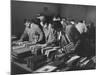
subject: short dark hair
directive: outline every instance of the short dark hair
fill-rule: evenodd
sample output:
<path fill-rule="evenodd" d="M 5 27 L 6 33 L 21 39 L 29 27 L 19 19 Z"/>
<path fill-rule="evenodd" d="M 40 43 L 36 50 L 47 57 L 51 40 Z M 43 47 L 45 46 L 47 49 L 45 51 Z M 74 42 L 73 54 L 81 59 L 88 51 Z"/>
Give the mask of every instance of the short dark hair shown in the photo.
<path fill-rule="evenodd" d="M 78 21 L 81 23 L 82 23 L 85 21 L 83 20 Z"/>
<path fill-rule="evenodd" d="M 29 22 L 31 22 L 31 19 L 24 19 L 24 23 Z"/>

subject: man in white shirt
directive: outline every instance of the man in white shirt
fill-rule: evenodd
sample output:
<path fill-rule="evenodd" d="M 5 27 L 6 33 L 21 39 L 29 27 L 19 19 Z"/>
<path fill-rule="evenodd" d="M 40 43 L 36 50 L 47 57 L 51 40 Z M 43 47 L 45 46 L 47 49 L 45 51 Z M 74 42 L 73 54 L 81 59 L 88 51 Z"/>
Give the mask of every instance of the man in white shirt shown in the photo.
<path fill-rule="evenodd" d="M 23 41 L 23 39 L 27 34 L 29 38 L 29 41 L 35 43 L 40 42 L 43 38 L 43 33 L 39 26 L 40 25 L 38 25 L 35 23 L 27 20 L 25 23 L 26 28 L 25 28 L 24 32 L 21 37 L 19 41 Z"/>

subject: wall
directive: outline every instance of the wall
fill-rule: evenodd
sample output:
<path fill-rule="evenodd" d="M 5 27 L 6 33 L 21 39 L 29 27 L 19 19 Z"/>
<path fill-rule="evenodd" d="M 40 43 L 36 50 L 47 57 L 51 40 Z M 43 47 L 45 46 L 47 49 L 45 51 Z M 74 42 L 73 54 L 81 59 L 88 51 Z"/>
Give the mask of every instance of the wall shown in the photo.
<path fill-rule="evenodd" d="M 77 20 L 81 20 L 85 19 L 88 23 L 93 22 L 95 26 L 96 24 L 96 6 L 91 6 L 77 5 L 61 5 L 61 16 L 64 17 Z"/>
<path fill-rule="evenodd" d="M 85 6 L 77 5 L 61 5 L 61 16 L 64 17 L 71 19 L 80 20 L 87 18 L 86 17 L 86 11 Z"/>
<path fill-rule="evenodd" d="M 11 8 L 12 8 L 11 12 L 12 12 L 11 16 L 12 20 L 11 19 L 12 27 L 12 35 L 18 34 L 23 32 L 24 31 L 24 27 L 23 22 L 25 18 L 31 18 L 37 14 L 42 12 L 43 13 L 49 15 L 53 14 L 57 15 L 60 14 L 62 18 L 63 17 L 66 17 L 72 19 L 78 20 L 82 20 L 84 19 L 88 21 L 89 22 L 93 22 L 96 26 L 96 8 L 95 6 L 91 6 L 77 5 L 65 4 L 67 5 L 63 4 L 60 5 L 56 4 L 49 4 L 45 3 L 33 2 L 26 2 L 16 1 L 12 1 Z M 45 7 L 49 8 L 48 9 L 47 11 L 46 8 L 45 9 L 44 11 L 44 7 Z"/>
<path fill-rule="evenodd" d="M 87 16 L 86 14 L 87 18 L 87 21 L 90 22 L 94 23 L 95 26 L 96 24 L 96 6 L 92 6 L 90 7 L 91 6 L 87 7 Z"/>
<path fill-rule="evenodd" d="M 57 15 L 58 13 L 58 8 L 57 4 L 49 4 L 45 3 L 47 4 L 43 3 L 31 2 L 26 2 L 16 1 L 12 1 L 11 6 L 11 14 L 12 12 L 11 16 L 12 20 L 11 19 L 12 27 L 12 35 L 18 34 L 23 32 L 24 31 L 24 27 L 23 22 L 25 18 L 31 18 L 37 14 L 42 12 L 42 13 L 50 15 L 53 14 Z M 44 7 L 48 7 L 48 11 L 46 8 L 44 10 Z"/>

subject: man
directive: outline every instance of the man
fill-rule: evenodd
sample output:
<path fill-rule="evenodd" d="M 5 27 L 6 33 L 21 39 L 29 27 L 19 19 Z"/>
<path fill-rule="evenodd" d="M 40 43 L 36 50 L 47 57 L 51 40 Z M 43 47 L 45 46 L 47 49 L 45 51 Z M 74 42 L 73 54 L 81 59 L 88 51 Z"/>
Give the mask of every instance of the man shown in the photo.
<path fill-rule="evenodd" d="M 22 35 L 19 41 L 23 41 L 24 38 L 26 38 L 24 37 L 28 35 L 29 39 L 28 41 L 33 42 L 31 43 L 36 43 L 41 41 L 43 38 L 43 33 L 38 24 L 36 24 L 34 20 L 26 20 L 24 24 L 25 24 L 26 27 L 23 34 Z"/>
<path fill-rule="evenodd" d="M 40 21 L 40 25 L 42 26 L 45 37 L 45 40 L 47 45 L 52 44 L 55 40 L 55 33 L 56 33 L 53 27 L 53 24 L 50 24 L 53 22 L 50 16 L 46 16 L 42 15 L 38 17 L 37 17 Z M 52 22 L 51 23 L 51 21 L 52 21 Z"/>
<path fill-rule="evenodd" d="M 80 41 L 83 33 L 87 32 L 87 28 L 85 24 L 86 23 L 80 22 L 76 23 L 78 24 L 72 25 L 67 25 L 65 29 L 62 33 L 61 40 L 61 47 L 63 47 L 65 52 L 67 53 L 71 52 L 75 52 L 77 47 L 79 47 Z"/>
<path fill-rule="evenodd" d="M 87 32 L 87 26 L 86 28 L 85 22 L 80 22 L 82 21 L 79 22 L 75 25 L 70 25 L 66 26 L 65 37 L 66 39 L 64 40 L 68 39 L 67 40 L 68 43 L 69 41 L 69 44 L 67 43 L 66 42 L 66 46 L 65 44 L 66 48 L 63 50 L 68 54 L 69 53 L 73 53 L 74 55 L 75 56 L 71 56 L 71 57 L 67 62 L 67 64 L 73 63 L 70 65 L 74 66 L 72 65 L 77 66 L 77 64 L 80 65 L 82 65 L 81 69 L 82 67 L 83 69 L 83 65 L 87 65 L 87 63 L 89 63 L 91 56 L 91 51 L 89 50 L 92 50 L 88 47 L 91 47 L 87 44 L 89 41 L 85 39 L 87 38 L 83 37 L 83 34 Z M 81 60 L 82 62 L 82 64 L 78 64 Z M 70 43 L 71 42 L 72 43 L 74 44 L 70 44 Z M 77 60 L 78 58 L 78 62 Z"/>
<path fill-rule="evenodd" d="M 86 23 L 80 22 L 78 22 L 78 23 L 74 25 L 70 25 L 66 26 L 66 29 L 65 34 L 67 38 L 68 36 L 69 41 L 74 43 L 75 44 L 78 39 L 79 41 L 81 34 L 82 34 L 86 32 L 87 32 L 87 28 L 85 24 Z"/>

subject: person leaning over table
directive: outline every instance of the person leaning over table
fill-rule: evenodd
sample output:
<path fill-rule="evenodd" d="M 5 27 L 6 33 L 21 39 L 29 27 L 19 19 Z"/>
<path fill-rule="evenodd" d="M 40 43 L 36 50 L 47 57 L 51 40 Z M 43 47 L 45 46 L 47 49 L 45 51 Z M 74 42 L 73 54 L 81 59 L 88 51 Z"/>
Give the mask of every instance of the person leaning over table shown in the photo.
<path fill-rule="evenodd" d="M 86 27 L 85 23 L 81 22 L 76 23 L 75 25 L 67 25 L 65 29 L 63 32 L 62 36 L 61 36 L 61 47 L 65 47 L 65 46 L 68 46 L 68 49 L 63 51 L 67 51 L 68 50 L 68 52 L 75 52 L 77 47 L 79 47 L 81 41 L 81 37 L 82 37 L 83 33 L 86 33 L 87 32 L 87 27 Z M 69 49 L 70 47 L 71 49 Z M 69 45 L 69 46 L 68 46 Z"/>
<path fill-rule="evenodd" d="M 53 33 L 54 29 L 53 31 L 51 21 L 52 19 L 51 20 L 49 16 L 41 15 L 38 17 L 36 18 L 40 20 L 40 24 L 42 27 L 45 37 L 45 46 L 50 45 L 54 42 L 54 34 L 53 36 L 54 32 Z"/>
<path fill-rule="evenodd" d="M 41 29 L 37 23 L 38 22 L 34 19 L 28 20 L 30 19 L 26 20 L 25 19 L 24 25 L 26 26 L 24 31 L 22 35 L 23 36 L 21 36 L 19 41 L 23 41 L 23 40 L 28 34 L 29 39 L 27 40 L 33 43 L 41 42 L 43 38 L 43 33 Z"/>
<path fill-rule="evenodd" d="M 82 34 L 87 32 L 87 28 L 86 26 L 85 23 L 82 22 L 78 22 L 77 24 L 74 25 L 68 25 L 66 26 L 64 33 L 63 33 L 64 37 L 62 37 L 62 39 L 61 39 L 63 42 L 61 42 L 61 45 L 64 47 L 64 46 L 67 46 L 63 51 L 65 51 L 66 53 L 72 53 L 72 54 L 75 54 L 75 56 L 77 56 L 80 57 L 81 55 L 80 55 L 81 49 L 79 47 L 80 45 L 78 45 L 78 42 L 80 44 L 80 43 L 83 43 L 80 41 L 81 39 Z M 72 60 L 75 57 L 73 56 L 69 59 L 69 61 Z M 72 44 L 72 47 L 70 43 L 74 43 Z M 64 42 L 64 40 L 67 42 Z M 69 47 L 71 47 L 71 49 Z M 64 44 L 65 43 L 65 45 Z M 73 45 L 74 44 L 74 46 Z M 68 47 L 68 46 L 70 46 Z M 64 39 L 63 39 L 64 38 Z M 63 46 L 64 45 L 64 46 Z M 77 50 L 78 49 L 78 50 Z M 68 62 L 67 63 L 68 63 Z"/>
<path fill-rule="evenodd" d="M 94 57 L 93 59 L 92 59 L 95 64 L 95 54 L 94 50 L 95 52 L 94 46 L 92 46 L 92 41 L 91 43 L 89 38 L 91 37 L 86 37 L 86 35 L 88 31 L 88 30 L 84 21 L 81 21 L 79 22 L 75 25 L 70 25 L 67 27 L 66 28 L 66 37 L 69 37 L 69 40 L 75 44 L 76 44 L 79 39 L 80 41 L 79 45 L 75 48 L 74 53 L 79 56 L 82 57 L 86 57 L 87 59 L 88 62 L 91 58 L 92 57 Z"/>
<path fill-rule="evenodd" d="M 70 25 L 66 26 L 65 34 L 67 38 L 68 37 L 70 42 L 73 42 L 75 44 L 77 40 L 81 40 L 80 39 L 82 35 L 82 34 L 87 32 L 87 28 L 85 24 L 86 23 L 84 23 L 81 21 L 78 22 L 78 23 L 74 25 Z"/>

